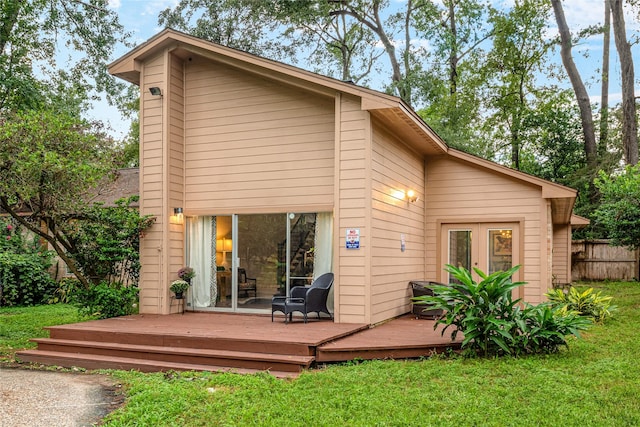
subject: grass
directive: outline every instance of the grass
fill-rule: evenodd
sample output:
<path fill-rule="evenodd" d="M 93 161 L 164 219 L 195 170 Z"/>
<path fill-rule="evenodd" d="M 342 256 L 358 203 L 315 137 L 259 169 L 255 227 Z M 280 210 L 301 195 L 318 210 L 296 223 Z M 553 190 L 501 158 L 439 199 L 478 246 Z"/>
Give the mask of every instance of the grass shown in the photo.
<path fill-rule="evenodd" d="M 76 322 L 83 320 L 78 314 L 78 309 L 70 305 L 61 304 L 30 307 L 0 308 L 0 361 L 6 362 L 14 360 L 15 351 L 23 349 L 36 347 L 34 343 L 29 342 L 30 338 L 48 337 L 48 332 L 43 327 Z"/>
<path fill-rule="evenodd" d="M 244 376 L 232 374 L 187 373 L 144 374 L 136 372 L 110 371 L 110 375 L 122 384 L 127 396 L 126 405 L 105 418 L 104 426 L 243 426 L 247 425 L 332 426 L 404 426 L 409 425 L 442 426 L 611 426 L 640 425 L 640 372 L 637 368 L 637 356 L 640 352 L 640 342 L 637 338 L 640 324 L 640 283 L 603 283 L 593 285 L 604 294 L 613 296 L 618 309 L 614 317 L 604 325 L 595 325 L 579 340 L 571 338 L 569 349 L 554 355 L 495 359 L 436 358 L 408 361 L 372 361 L 339 365 L 304 373 L 296 380 L 278 380 L 266 374 Z"/>

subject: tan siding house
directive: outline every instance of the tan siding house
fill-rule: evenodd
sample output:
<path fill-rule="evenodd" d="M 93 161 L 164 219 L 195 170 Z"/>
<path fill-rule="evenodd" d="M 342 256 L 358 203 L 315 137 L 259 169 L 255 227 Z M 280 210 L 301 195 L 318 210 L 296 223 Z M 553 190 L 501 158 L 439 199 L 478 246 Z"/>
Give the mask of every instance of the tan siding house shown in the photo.
<path fill-rule="evenodd" d="M 168 288 L 180 268 L 189 264 L 197 273 L 185 305 L 188 310 L 269 313 L 271 296 L 286 294 L 292 286 L 305 284 L 326 271 L 336 276 L 330 300 L 336 322 L 375 324 L 410 311 L 410 280 L 450 281 L 443 267 L 448 263 L 494 271 L 522 264 L 518 279 L 528 282 L 521 294 L 528 302 L 539 303 L 554 280 L 562 282 L 570 280 L 571 214 L 576 195 L 575 191 L 451 149 L 401 99 L 211 43 L 167 29 L 110 65 L 109 72 L 140 87 L 141 154 L 140 192 L 141 213 L 157 216 L 157 221 L 142 241 L 141 312 L 167 314 L 180 310 Z M 247 289 L 245 276 L 255 284 Z"/>

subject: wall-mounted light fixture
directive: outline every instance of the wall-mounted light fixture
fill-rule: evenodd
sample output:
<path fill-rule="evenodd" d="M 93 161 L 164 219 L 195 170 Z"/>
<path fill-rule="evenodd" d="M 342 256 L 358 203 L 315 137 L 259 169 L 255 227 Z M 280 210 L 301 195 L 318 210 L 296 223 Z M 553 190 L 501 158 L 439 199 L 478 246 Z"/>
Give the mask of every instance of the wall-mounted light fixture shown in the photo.
<path fill-rule="evenodd" d="M 409 202 L 413 203 L 417 201 L 418 199 L 417 193 L 413 190 L 412 191 L 411 189 L 407 191 L 406 195 Z"/>
<path fill-rule="evenodd" d="M 176 224 L 183 224 L 184 220 L 183 212 L 183 208 L 179 207 L 173 209 L 173 214 L 170 219 L 170 222 Z"/>
<path fill-rule="evenodd" d="M 154 96 L 162 96 L 162 92 L 161 88 L 157 87 L 150 87 L 149 90 L 150 94 Z"/>

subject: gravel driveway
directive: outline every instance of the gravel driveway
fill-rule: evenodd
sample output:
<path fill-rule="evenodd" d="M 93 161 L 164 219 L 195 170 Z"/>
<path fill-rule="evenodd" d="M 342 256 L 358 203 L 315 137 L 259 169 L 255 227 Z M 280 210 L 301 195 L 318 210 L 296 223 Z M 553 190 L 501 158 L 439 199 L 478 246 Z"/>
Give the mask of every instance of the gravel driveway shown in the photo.
<path fill-rule="evenodd" d="M 58 426 L 92 426 L 122 403 L 122 399 L 111 380 L 107 376 L 18 369 L 0 368 L 0 427 L 37 426 L 49 427 Z"/>

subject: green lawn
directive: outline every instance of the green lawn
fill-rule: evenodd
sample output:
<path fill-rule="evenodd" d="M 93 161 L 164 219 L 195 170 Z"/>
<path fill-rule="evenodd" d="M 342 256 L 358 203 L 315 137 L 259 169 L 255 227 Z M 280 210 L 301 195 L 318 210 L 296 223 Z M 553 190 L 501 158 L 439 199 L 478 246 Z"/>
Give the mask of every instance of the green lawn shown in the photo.
<path fill-rule="evenodd" d="M 48 326 L 78 322 L 83 319 L 78 315 L 78 310 L 70 305 L 58 304 L 33 307 L 0 308 L 0 360 L 5 362 L 14 360 L 14 355 L 16 351 L 27 348 L 35 348 L 36 344 L 29 342 L 29 338 L 48 337 L 48 332 L 42 328 Z"/>
<path fill-rule="evenodd" d="M 305 373 L 295 380 L 277 380 L 265 374 L 248 376 L 204 373 L 143 374 L 134 372 L 113 371 L 109 373 L 122 384 L 127 396 L 127 405 L 108 416 L 104 426 L 243 426 L 247 425 L 328 426 L 403 426 L 407 425 L 436 426 L 640 426 L 640 372 L 637 368 L 640 345 L 638 329 L 640 325 L 640 283 L 608 283 L 595 285 L 605 294 L 613 295 L 619 308 L 614 318 L 602 326 L 595 326 L 585 333 L 582 340 L 570 339 L 570 349 L 555 355 L 519 358 L 485 359 L 439 358 L 414 361 L 376 361 L 335 366 Z M 0 309 L 0 317 L 7 312 Z"/>

